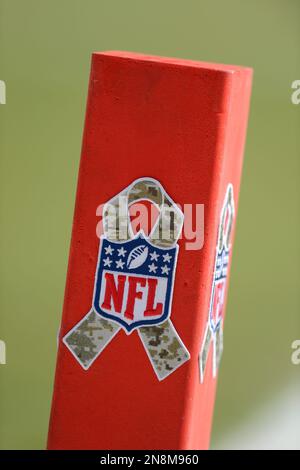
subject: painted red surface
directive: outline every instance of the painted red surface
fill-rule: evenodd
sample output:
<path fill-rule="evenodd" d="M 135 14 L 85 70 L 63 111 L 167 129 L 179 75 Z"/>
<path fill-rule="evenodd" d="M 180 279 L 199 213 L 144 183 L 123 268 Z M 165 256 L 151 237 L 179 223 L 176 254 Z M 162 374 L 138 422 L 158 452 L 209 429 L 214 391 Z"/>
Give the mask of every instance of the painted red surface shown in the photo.
<path fill-rule="evenodd" d="M 120 52 L 93 53 L 83 143 L 62 322 L 59 345 L 48 445 L 48 449 L 208 449 L 209 443 L 216 385 L 216 380 L 212 378 L 210 359 L 206 371 L 204 384 L 200 384 L 198 358 L 208 314 L 214 263 L 216 239 L 220 212 L 227 185 L 233 183 L 236 208 L 239 189 L 252 75 L 251 70 L 246 68 L 163 58 Z M 99 240 L 96 235 L 97 216 L 95 208 L 117 194 L 134 180 L 145 175 L 159 180 L 173 200 L 180 204 L 199 203 L 205 204 L 205 240 L 203 248 L 197 251 L 187 251 L 183 240 L 178 241 L 180 246 L 172 307 L 172 320 L 192 358 L 162 382 L 158 381 L 136 331 L 128 336 L 121 330 L 87 372 L 81 367 L 60 339 L 91 309 Z"/>

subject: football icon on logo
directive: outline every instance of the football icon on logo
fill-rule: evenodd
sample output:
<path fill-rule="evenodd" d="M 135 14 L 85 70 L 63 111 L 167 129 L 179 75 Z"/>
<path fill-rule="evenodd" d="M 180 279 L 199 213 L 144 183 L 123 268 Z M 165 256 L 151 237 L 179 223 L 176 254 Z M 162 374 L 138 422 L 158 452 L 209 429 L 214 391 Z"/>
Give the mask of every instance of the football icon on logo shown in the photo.
<path fill-rule="evenodd" d="M 134 269 L 139 267 L 143 265 L 143 264 L 146 260 L 148 255 L 148 247 L 145 245 L 140 245 L 132 250 L 128 255 L 127 264 L 128 269 Z"/>

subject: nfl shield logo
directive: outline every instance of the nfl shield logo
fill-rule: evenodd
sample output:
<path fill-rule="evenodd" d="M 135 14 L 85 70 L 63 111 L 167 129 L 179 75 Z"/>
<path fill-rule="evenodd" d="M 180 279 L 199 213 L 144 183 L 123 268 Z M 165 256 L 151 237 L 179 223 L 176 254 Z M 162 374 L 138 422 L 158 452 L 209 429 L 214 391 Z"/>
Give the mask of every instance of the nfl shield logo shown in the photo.
<path fill-rule="evenodd" d="M 129 335 L 137 327 L 155 325 L 164 322 L 170 315 L 173 291 L 173 287 L 178 249 L 178 244 L 171 248 L 160 248 L 150 243 L 143 233 L 128 241 L 122 242 L 113 242 L 102 236 L 99 252 L 98 266 L 96 274 L 94 299 L 93 303 L 95 311 L 106 319 L 112 320 L 120 324 Z"/>
<path fill-rule="evenodd" d="M 228 266 L 229 258 L 229 250 L 224 247 L 217 255 L 214 276 L 210 308 L 210 312 L 209 316 L 210 322 L 210 327 L 213 332 L 216 332 L 223 318 L 224 303 L 225 299 L 226 282 Z"/>

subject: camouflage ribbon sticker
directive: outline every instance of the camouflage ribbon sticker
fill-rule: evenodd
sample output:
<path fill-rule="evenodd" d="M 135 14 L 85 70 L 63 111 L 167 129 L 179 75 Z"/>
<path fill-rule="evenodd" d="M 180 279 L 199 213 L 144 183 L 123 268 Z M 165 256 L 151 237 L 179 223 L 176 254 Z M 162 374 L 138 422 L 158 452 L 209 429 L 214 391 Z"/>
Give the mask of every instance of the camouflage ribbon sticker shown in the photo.
<path fill-rule="evenodd" d="M 183 224 L 183 213 L 167 194 L 159 182 L 151 178 L 142 178 L 135 181 L 128 187 L 105 204 L 103 211 L 103 234 L 99 245 L 98 264 L 96 269 L 93 302 L 92 308 L 85 316 L 62 340 L 82 367 L 87 370 L 121 328 L 129 335 L 136 329 L 158 379 L 163 380 L 189 359 L 190 355 L 180 338 L 170 319 L 177 258 L 179 248 L 177 241 L 181 233 Z M 148 236 L 141 230 L 134 235 L 129 216 L 129 207 L 134 203 L 146 199 L 155 205 L 159 213 L 157 220 Z"/>
<path fill-rule="evenodd" d="M 218 232 L 213 279 L 208 319 L 203 338 L 199 358 L 200 380 L 203 384 L 211 343 L 213 348 L 213 377 L 216 377 L 220 362 L 223 350 L 223 329 L 224 307 L 227 275 L 231 245 L 230 244 L 230 237 L 232 229 L 235 209 L 234 208 L 233 187 L 230 183 L 227 188 L 221 212 Z"/>

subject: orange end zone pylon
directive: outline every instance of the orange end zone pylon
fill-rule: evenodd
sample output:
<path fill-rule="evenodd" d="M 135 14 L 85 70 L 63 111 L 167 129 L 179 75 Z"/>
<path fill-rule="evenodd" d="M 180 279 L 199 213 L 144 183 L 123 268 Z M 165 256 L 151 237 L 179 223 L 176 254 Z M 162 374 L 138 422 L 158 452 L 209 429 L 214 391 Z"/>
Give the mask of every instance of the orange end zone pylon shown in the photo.
<path fill-rule="evenodd" d="M 252 72 L 247 68 L 156 57 L 122 52 L 93 53 L 84 134 L 62 322 L 61 327 L 48 444 L 50 449 L 208 449 L 209 443 L 218 368 L 223 347 L 223 324 L 248 113 Z M 155 207 L 149 230 L 135 218 L 142 208 Z M 201 225 L 193 220 L 200 204 L 205 211 Z M 197 227 L 192 241 L 187 228 L 192 226 Z M 132 211 L 138 203 L 139 208 L 133 216 Z"/>

